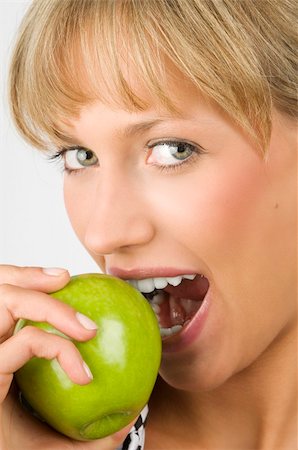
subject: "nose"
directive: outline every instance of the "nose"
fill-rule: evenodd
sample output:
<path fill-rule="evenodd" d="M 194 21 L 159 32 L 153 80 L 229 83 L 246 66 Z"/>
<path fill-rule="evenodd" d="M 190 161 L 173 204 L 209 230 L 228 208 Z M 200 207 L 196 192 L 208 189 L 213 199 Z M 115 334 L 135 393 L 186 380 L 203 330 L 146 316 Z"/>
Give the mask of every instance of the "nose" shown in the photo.
<path fill-rule="evenodd" d="M 102 177 L 98 183 L 95 190 L 93 205 L 90 205 L 90 212 L 87 225 L 85 229 L 84 244 L 88 250 L 97 256 L 111 255 L 129 248 L 148 244 L 154 236 L 154 227 L 150 217 L 150 212 L 146 203 L 136 182 L 131 178 L 125 178 L 121 175 L 111 174 L 108 176 Z"/>

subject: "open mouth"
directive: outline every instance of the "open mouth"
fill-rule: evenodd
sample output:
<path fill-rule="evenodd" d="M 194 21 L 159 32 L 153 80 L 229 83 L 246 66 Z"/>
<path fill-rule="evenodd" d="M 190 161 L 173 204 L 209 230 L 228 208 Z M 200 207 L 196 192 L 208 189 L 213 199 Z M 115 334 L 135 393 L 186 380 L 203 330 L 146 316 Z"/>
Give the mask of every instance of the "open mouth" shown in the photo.
<path fill-rule="evenodd" d="M 140 291 L 149 302 L 157 317 L 159 324 L 161 336 L 164 338 L 179 333 L 193 318 L 197 313 L 202 305 L 209 288 L 209 283 L 206 277 L 200 274 L 187 274 L 174 277 L 169 277 L 149 278 L 141 280 L 126 280 Z"/>

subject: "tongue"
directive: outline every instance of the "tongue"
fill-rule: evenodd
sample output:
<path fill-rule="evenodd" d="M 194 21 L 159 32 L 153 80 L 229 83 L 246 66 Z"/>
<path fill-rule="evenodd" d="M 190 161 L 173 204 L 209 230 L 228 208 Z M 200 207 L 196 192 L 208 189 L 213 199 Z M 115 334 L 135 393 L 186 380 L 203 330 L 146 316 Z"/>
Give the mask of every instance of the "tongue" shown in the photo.
<path fill-rule="evenodd" d="M 169 314 L 170 326 L 179 325 L 183 325 L 186 319 L 186 312 L 180 300 L 170 295 L 169 300 Z"/>
<path fill-rule="evenodd" d="M 197 275 L 194 280 L 190 280 L 184 279 L 181 284 L 176 287 L 169 285 L 163 290 L 175 298 L 181 298 L 188 299 L 196 301 L 202 301 L 208 289 L 209 285 L 208 280 L 204 277 Z"/>
<path fill-rule="evenodd" d="M 160 326 L 164 328 L 170 328 L 176 325 L 184 325 L 186 321 L 190 321 L 199 309 L 202 303 L 202 301 L 187 299 L 183 299 L 179 298 L 169 295 L 167 299 L 160 305 L 160 310 L 158 315 L 159 319 Z"/>
<path fill-rule="evenodd" d="M 168 298 L 160 305 L 159 320 L 161 326 L 167 328 L 177 325 L 183 325 L 188 321 L 192 319 L 200 307 L 207 291 L 209 287 L 209 283 L 207 279 L 199 275 L 198 274 L 194 280 L 190 280 L 184 279 L 181 284 L 176 287 L 168 285 L 164 290 L 164 294 Z"/>

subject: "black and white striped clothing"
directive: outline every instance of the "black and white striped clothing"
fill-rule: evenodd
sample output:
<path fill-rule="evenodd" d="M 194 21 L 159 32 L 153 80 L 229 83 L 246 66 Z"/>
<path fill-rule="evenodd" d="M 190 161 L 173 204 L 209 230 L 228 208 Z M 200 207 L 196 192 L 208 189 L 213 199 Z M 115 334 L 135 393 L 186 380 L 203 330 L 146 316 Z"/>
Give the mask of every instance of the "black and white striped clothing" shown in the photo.
<path fill-rule="evenodd" d="M 123 443 L 117 450 L 144 450 L 145 434 L 145 428 L 148 412 L 148 407 L 147 404 L 142 411 L 136 422 Z"/>

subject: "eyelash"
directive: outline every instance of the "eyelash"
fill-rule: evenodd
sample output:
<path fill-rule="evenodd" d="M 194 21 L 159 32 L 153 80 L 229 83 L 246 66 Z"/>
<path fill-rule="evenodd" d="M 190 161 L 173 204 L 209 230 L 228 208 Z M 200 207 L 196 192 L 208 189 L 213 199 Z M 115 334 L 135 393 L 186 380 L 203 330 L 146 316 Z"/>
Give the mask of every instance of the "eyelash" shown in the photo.
<path fill-rule="evenodd" d="M 152 164 L 152 166 L 162 172 L 170 173 L 169 172 L 175 173 L 183 168 L 191 165 L 196 162 L 197 158 L 206 153 L 206 151 L 200 146 L 191 142 L 182 140 L 174 139 L 164 139 L 166 140 L 157 141 L 146 146 L 146 151 L 155 147 L 158 145 L 179 145 L 184 144 L 189 146 L 193 150 L 191 156 L 179 163 L 170 165 L 164 165 Z M 67 147 L 57 150 L 54 154 L 49 156 L 49 161 L 52 161 L 58 164 L 62 163 L 61 171 L 69 174 L 76 175 L 84 171 L 82 169 L 70 169 L 66 167 L 63 156 L 67 151 L 76 150 L 85 150 L 85 148 L 81 146 L 70 146 L 72 147 Z M 84 170 L 85 171 L 89 167 L 85 167 Z M 89 168 L 95 167 L 94 166 L 90 166 Z"/>
<path fill-rule="evenodd" d="M 65 173 L 74 175 L 78 174 L 83 171 L 80 169 L 70 169 L 66 167 L 63 155 L 67 152 L 73 150 L 84 150 L 84 147 L 80 146 L 73 146 L 69 147 L 65 147 L 56 151 L 56 152 L 48 157 L 49 162 L 53 162 L 58 165 L 62 173 Z"/>

